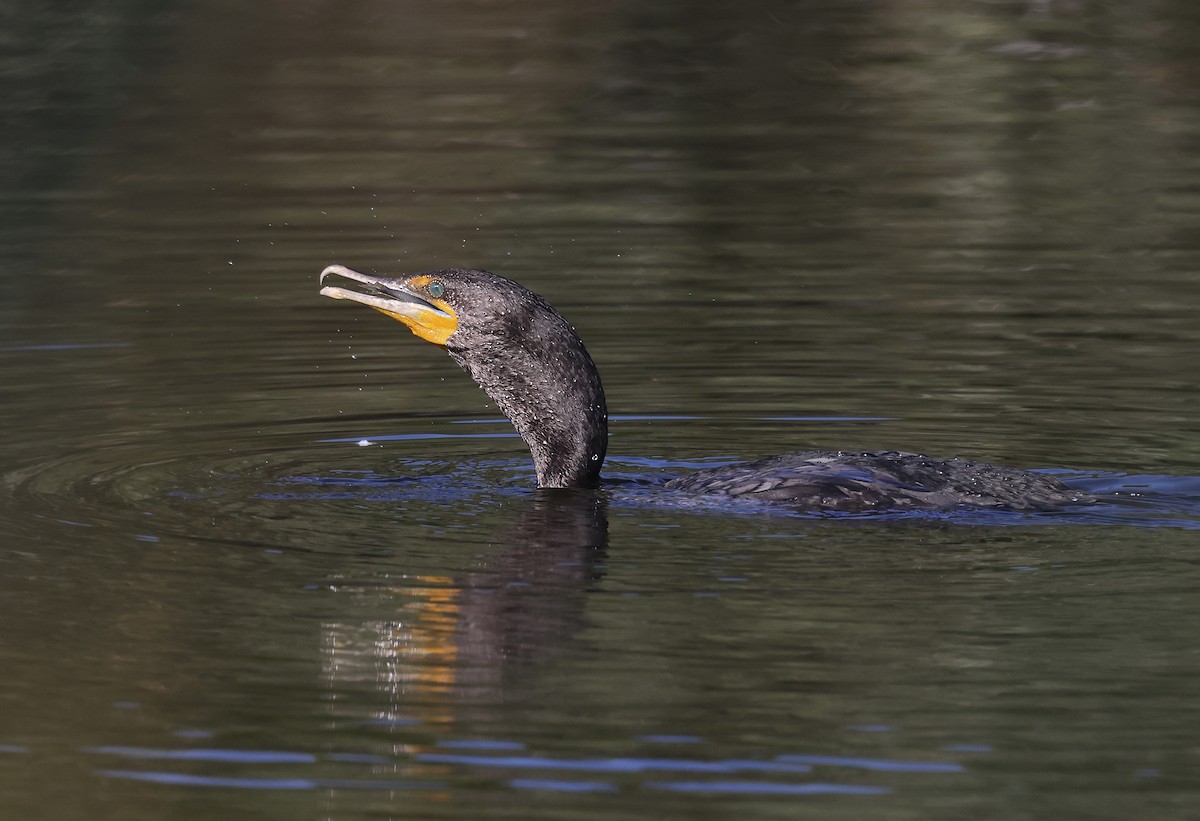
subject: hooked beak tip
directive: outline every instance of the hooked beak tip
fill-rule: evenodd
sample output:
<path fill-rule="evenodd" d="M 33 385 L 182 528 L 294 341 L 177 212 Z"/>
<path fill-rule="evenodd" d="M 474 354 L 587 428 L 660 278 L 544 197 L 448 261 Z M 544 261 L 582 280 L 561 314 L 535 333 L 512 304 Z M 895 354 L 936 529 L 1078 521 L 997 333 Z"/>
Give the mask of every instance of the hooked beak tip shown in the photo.
<path fill-rule="evenodd" d="M 332 264 L 323 269 L 319 276 L 319 282 L 323 284 L 325 277 L 332 275 L 344 276 L 351 270 L 340 264 Z"/>

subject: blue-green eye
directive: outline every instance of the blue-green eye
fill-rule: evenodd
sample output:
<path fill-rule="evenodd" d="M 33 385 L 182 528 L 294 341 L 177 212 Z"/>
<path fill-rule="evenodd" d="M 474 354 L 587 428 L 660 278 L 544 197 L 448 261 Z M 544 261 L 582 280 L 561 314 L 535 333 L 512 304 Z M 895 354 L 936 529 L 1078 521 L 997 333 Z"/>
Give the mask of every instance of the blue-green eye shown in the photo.
<path fill-rule="evenodd" d="M 445 291 L 443 284 L 440 281 L 434 280 L 428 284 L 427 289 L 431 297 L 436 298 L 442 297 Z"/>

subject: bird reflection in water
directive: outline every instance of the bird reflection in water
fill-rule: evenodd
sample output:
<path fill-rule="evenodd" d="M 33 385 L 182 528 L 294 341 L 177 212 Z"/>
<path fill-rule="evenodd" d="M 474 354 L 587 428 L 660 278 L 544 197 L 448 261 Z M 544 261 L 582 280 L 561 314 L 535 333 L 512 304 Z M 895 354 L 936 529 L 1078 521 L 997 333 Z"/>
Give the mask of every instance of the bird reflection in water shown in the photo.
<path fill-rule="evenodd" d="M 602 580 L 607 546 L 607 499 L 602 492 L 580 489 L 539 489 L 520 501 L 519 519 L 499 542 L 503 548 L 482 560 L 482 567 L 460 577 L 410 576 L 360 588 L 372 611 L 393 611 L 397 617 L 324 624 L 323 672 L 338 718 L 401 727 L 413 724 L 435 725 L 453 722 L 458 705 L 494 698 L 570 641 L 583 624 L 586 593 Z"/>

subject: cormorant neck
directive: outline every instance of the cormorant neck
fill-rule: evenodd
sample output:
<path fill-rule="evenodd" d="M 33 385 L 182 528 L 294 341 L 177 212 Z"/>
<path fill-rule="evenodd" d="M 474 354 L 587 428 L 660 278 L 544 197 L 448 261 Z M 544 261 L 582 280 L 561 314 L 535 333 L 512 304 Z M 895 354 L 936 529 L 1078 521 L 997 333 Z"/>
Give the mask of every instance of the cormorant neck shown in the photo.
<path fill-rule="evenodd" d="M 508 417 L 531 451 L 540 488 L 592 487 L 597 485 L 607 446 L 607 414 L 605 398 L 598 371 L 574 329 L 551 309 L 549 314 L 538 311 L 516 332 L 499 334 L 461 348 L 452 337 L 445 348 Z"/>

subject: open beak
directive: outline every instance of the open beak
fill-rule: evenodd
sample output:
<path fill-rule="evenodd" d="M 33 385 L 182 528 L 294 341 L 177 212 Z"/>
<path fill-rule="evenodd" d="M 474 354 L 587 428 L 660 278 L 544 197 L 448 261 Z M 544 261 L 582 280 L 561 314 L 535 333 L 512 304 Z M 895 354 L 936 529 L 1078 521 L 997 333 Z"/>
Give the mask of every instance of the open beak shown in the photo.
<path fill-rule="evenodd" d="M 402 322 L 417 336 L 430 342 L 444 346 L 448 338 L 458 329 L 458 319 L 452 308 L 442 300 L 431 300 L 415 293 L 414 286 L 422 284 L 430 278 L 421 274 L 407 279 L 395 279 L 364 274 L 340 265 L 329 265 L 320 275 L 321 295 L 332 298 L 359 302 Z M 326 278 L 331 276 L 357 283 L 356 290 L 337 285 L 325 285 Z"/>

